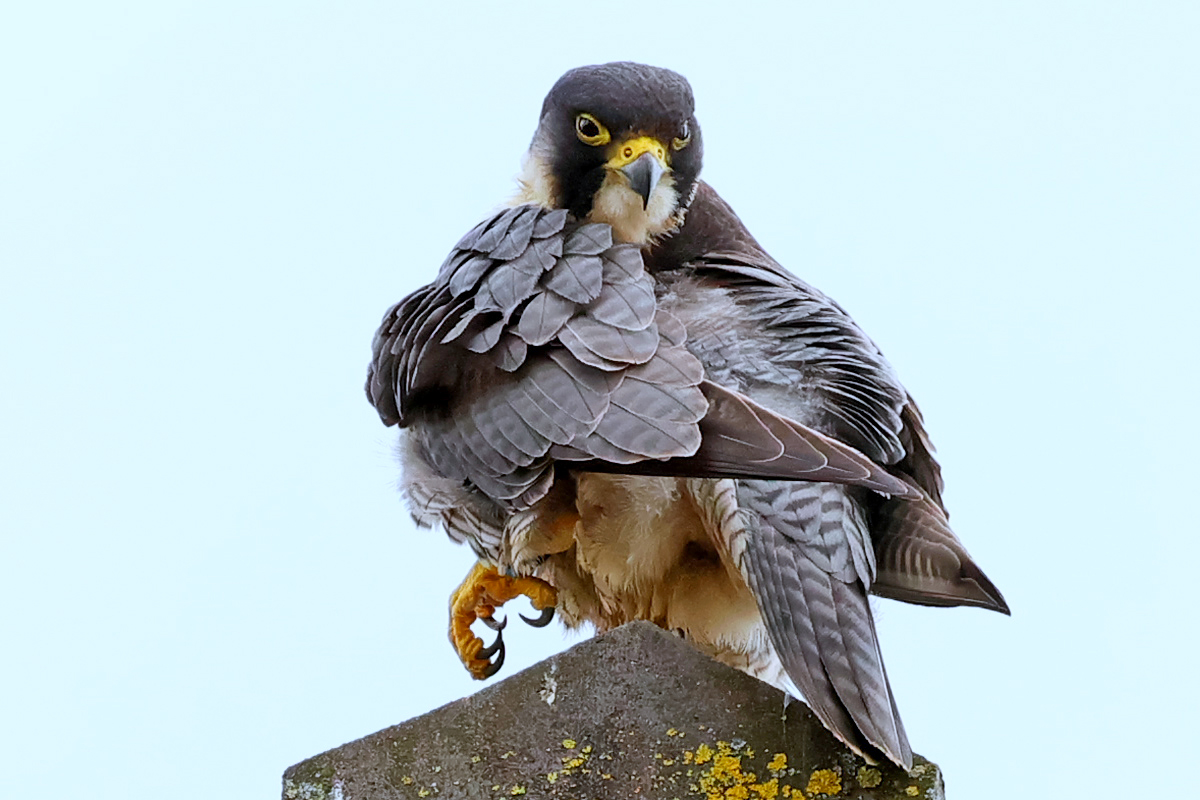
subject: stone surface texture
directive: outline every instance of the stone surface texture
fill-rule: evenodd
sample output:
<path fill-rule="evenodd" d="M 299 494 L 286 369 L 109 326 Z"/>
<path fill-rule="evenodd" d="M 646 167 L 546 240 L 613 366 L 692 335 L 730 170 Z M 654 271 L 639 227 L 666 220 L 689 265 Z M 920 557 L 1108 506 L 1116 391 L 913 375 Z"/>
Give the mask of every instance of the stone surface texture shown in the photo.
<path fill-rule="evenodd" d="M 395 800 L 411 798 L 573 798 L 587 800 L 639 798 L 734 798 L 740 800 L 773 800 L 777 798 L 944 798 L 939 768 L 918 756 L 911 773 L 889 765 L 868 765 L 837 742 L 803 704 L 792 700 L 785 708 L 785 695 L 760 681 L 706 658 L 677 637 L 641 621 L 594 638 L 481 691 L 432 712 L 301 762 L 284 772 L 283 800 Z"/>

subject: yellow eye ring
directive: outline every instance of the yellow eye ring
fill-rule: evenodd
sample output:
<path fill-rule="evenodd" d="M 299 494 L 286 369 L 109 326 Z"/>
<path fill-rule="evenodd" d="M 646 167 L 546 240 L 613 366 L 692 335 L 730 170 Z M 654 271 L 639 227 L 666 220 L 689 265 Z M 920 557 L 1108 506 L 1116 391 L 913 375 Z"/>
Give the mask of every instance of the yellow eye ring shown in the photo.
<path fill-rule="evenodd" d="M 673 138 L 671 146 L 673 150 L 678 151 L 683 149 L 690 143 L 691 137 L 690 127 L 685 122 L 680 137 Z"/>
<path fill-rule="evenodd" d="M 600 146 L 610 142 L 611 136 L 607 128 L 592 115 L 587 113 L 581 113 L 576 116 L 575 125 L 576 134 L 581 141 L 591 146 Z"/>

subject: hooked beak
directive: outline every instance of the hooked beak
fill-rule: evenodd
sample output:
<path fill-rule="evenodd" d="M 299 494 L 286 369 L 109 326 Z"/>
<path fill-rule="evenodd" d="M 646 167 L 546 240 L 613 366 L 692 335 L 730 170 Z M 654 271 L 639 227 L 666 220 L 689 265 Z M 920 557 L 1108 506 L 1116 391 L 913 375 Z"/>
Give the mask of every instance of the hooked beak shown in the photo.
<path fill-rule="evenodd" d="M 667 148 L 655 138 L 647 136 L 642 136 L 619 144 L 614 148 L 615 154 L 609 161 L 607 167 L 620 171 L 627 179 L 632 190 L 642 197 L 643 209 L 647 208 L 650 197 L 663 175 L 668 171 L 667 158 Z"/>
<path fill-rule="evenodd" d="M 620 170 L 627 177 L 631 188 L 640 195 L 643 201 L 643 210 L 648 206 L 649 198 L 665 171 L 660 161 L 649 151 L 640 156 L 632 163 Z"/>

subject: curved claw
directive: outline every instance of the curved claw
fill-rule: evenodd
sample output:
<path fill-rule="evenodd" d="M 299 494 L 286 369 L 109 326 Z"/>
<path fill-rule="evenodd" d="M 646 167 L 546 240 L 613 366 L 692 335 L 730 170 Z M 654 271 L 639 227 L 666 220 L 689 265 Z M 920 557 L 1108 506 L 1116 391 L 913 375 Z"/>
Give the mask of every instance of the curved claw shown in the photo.
<path fill-rule="evenodd" d="M 508 621 L 506 616 L 497 621 L 494 616 L 479 616 L 478 619 L 485 625 L 492 630 L 498 632 L 503 630 L 506 626 Z"/>
<path fill-rule="evenodd" d="M 481 648 L 476 654 L 476 658 L 484 660 L 488 660 L 499 651 L 500 655 L 500 660 L 502 660 L 505 647 L 503 639 L 502 633 L 498 632 L 495 640 L 491 645 Z"/>
<path fill-rule="evenodd" d="M 499 645 L 498 654 L 496 660 L 483 669 L 482 673 L 483 679 L 490 678 L 500 670 L 503 665 L 505 657 L 505 649 L 500 639 L 494 644 Z"/>
<path fill-rule="evenodd" d="M 553 586 L 538 578 L 501 575 L 494 566 L 479 562 L 450 597 L 450 640 L 464 665 L 473 677 L 482 680 L 495 675 L 503 665 L 505 657 L 505 647 L 501 633 L 507 624 L 509 617 L 495 618 L 497 608 L 515 597 L 522 595 L 529 597 L 535 609 L 548 609 L 535 619 L 523 618 L 527 623 L 540 627 L 548 623 L 552 617 L 556 594 Z M 498 635 L 489 647 L 472 631 L 471 626 L 476 620 L 480 620 Z"/>
<path fill-rule="evenodd" d="M 541 611 L 538 617 L 531 619 L 519 613 L 520 618 L 528 625 L 537 628 L 541 628 L 546 626 L 553 620 L 555 609 L 552 605 Z"/>

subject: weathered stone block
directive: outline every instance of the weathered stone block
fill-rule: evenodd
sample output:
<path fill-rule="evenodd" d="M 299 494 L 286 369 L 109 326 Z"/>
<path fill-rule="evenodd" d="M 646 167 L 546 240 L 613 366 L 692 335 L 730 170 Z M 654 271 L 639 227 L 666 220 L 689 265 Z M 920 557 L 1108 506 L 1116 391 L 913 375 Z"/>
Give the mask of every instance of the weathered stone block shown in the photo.
<path fill-rule="evenodd" d="M 581 800 L 646 798 L 741 798 L 748 800 L 782 798 L 943 798 L 942 778 L 936 766 L 919 757 L 911 774 L 889 765 L 870 766 L 839 744 L 801 702 L 784 705 L 784 694 L 760 681 L 708 659 L 679 639 L 647 623 L 635 623 L 589 640 L 467 698 L 299 763 L 284 772 L 284 800 L 390 800 L 404 798 L 577 798 Z"/>

